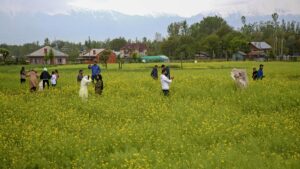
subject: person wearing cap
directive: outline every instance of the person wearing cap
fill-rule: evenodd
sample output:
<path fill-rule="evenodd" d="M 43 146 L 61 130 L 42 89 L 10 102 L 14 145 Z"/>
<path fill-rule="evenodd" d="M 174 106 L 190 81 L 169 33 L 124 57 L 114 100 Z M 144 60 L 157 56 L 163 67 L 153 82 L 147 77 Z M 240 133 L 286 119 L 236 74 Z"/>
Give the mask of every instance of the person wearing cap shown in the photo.
<path fill-rule="evenodd" d="M 95 59 L 94 64 L 91 68 L 92 72 L 92 77 L 91 78 L 93 83 L 94 83 L 94 79 L 95 79 L 97 75 L 101 73 L 101 69 L 100 68 L 97 64 L 97 62 Z"/>
<path fill-rule="evenodd" d="M 47 83 L 47 87 L 49 88 L 49 79 L 51 79 L 51 76 L 47 70 L 46 66 L 43 70 L 43 71 L 40 76 L 40 80 L 43 80 L 43 88 L 45 88 L 45 83 Z"/>
<path fill-rule="evenodd" d="M 259 69 L 257 72 L 257 79 L 258 79 L 262 80 L 263 77 L 264 79 L 263 68 L 264 65 L 260 64 Z"/>

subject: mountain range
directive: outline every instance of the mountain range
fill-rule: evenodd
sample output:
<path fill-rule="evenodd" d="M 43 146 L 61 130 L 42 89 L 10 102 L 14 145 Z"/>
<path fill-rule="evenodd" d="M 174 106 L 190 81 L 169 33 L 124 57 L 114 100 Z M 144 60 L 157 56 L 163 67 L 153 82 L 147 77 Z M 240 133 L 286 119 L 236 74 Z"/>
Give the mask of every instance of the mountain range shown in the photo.
<path fill-rule="evenodd" d="M 115 11 L 73 11 L 68 14 L 60 14 L 52 15 L 44 13 L 20 13 L 12 14 L 0 12 L 0 43 L 15 44 L 20 44 L 37 41 L 43 42 L 43 41 L 47 36 L 51 41 L 56 39 L 77 42 L 82 42 L 90 37 L 93 40 L 104 40 L 108 38 L 112 39 L 118 37 L 124 37 L 127 39 L 141 39 L 146 36 L 149 39 L 153 39 L 156 32 L 161 33 L 164 38 L 167 34 L 167 28 L 170 23 L 186 20 L 189 25 L 201 21 L 204 17 L 218 15 L 216 14 L 205 15 L 201 14 L 186 18 L 174 15 L 166 15 L 154 16 L 150 15 L 144 16 L 123 14 Z M 234 13 L 222 18 L 224 18 L 228 24 L 236 29 L 241 27 L 241 13 Z M 272 20 L 271 14 L 268 16 L 246 16 L 247 22 L 249 23 Z M 295 21 L 300 22 L 300 15 L 279 15 L 279 22 L 283 19 L 287 21 Z"/>

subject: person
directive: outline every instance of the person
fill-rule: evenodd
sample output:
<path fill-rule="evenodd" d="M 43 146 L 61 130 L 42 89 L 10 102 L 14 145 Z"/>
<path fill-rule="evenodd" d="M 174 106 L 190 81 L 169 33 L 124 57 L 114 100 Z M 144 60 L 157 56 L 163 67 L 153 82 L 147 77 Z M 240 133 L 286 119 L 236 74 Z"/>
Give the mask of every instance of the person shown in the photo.
<path fill-rule="evenodd" d="M 161 67 L 162 69 L 166 69 L 166 75 L 170 80 L 170 70 L 169 66 L 165 66 L 164 63 Z"/>
<path fill-rule="evenodd" d="M 159 66 L 155 65 L 151 72 L 151 77 L 156 80 L 158 79 L 158 70 L 157 69 L 158 67 Z"/>
<path fill-rule="evenodd" d="M 20 73 L 20 80 L 21 84 L 26 82 L 26 74 L 25 67 L 22 67 Z"/>
<path fill-rule="evenodd" d="M 103 90 L 103 82 L 101 74 L 98 74 L 96 77 L 95 92 L 97 94 L 101 95 Z"/>
<path fill-rule="evenodd" d="M 32 92 L 36 91 L 38 80 L 38 76 L 37 72 L 33 69 L 27 73 L 26 76 L 29 77 L 29 81 L 30 91 Z"/>
<path fill-rule="evenodd" d="M 91 81 L 90 77 L 88 76 L 84 76 L 81 81 L 81 84 L 79 92 L 79 96 L 84 100 L 86 100 L 88 97 L 88 88 L 87 88 L 89 84 Z"/>
<path fill-rule="evenodd" d="M 59 77 L 59 73 L 57 69 L 55 69 L 55 72 L 54 70 L 56 77 L 56 85 L 57 83 L 57 82 L 60 76 Z"/>
<path fill-rule="evenodd" d="M 256 68 L 253 68 L 252 78 L 253 80 L 257 80 L 257 76 L 258 70 L 257 72 Z"/>
<path fill-rule="evenodd" d="M 83 77 L 83 70 L 79 70 L 79 72 L 77 76 L 77 81 L 78 83 L 81 82 L 81 81 Z"/>
<path fill-rule="evenodd" d="M 173 76 L 170 80 L 166 75 L 167 75 L 167 71 L 166 69 L 162 69 L 162 73 L 160 77 L 161 78 L 161 82 L 162 90 L 164 95 L 167 96 L 169 95 L 169 88 L 170 88 L 169 86 L 172 81 L 174 78 Z"/>
<path fill-rule="evenodd" d="M 233 70 L 232 68 L 231 74 L 231 78 L 232 76 L 233 80 L 235 80 L 237 86 L 241 88 L 246 88 L 248 84 L 248 82 L 246 70 L 242 69 L 238 69 L 234 68 Z"/>
<path fill-rule="evenodd" d="M 38 83 L 39 89 L 39 91 L 43 91 L 43 80 L 42 80 Z"/>
<path fill-rule="evenodd" d="M 55 71 L 52 71 L 51 79 L 51 83 L 52 87 L 55 87 L 57 83 L 57 75 Z"/>
<path fill-rule="evenodd" d="M 40 79 L 43 80 L 43 88 L 45 88 L 45 84 L 46 82 L 49 89 L 49 80 L 51 77 L 47 70 L 46 66 L 43 70 L 43 71 L 40 76 Z"/>
<path fill-rule="evenodd" d="M 97 62 L 95 59 L 94 64 L 91 68 L 92 72 L 92 81 L 94 84 L 94 79 L 95 79 L 97 75 L 101 73 L 101 69 L 100 68 L 97 64 Z"/>
<path fill-rule="evenodd" d="M 260 64 L 259 69 L 257 73 L 257 79 L 258 79 L 262 80 L 265 76 L 264 77 L 263 69 L 264 65 Z"/>

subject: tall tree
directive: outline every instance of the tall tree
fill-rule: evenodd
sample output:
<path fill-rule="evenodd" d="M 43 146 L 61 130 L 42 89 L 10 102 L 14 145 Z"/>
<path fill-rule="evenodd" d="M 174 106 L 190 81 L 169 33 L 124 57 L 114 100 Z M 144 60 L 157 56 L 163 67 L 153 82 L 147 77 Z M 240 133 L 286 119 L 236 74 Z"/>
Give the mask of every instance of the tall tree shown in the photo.
<path fill-rule="evenodd" d="M 44 42 L 44 46 L 50 46 L 50 40 L 47 38 L 45 38 Z"/>

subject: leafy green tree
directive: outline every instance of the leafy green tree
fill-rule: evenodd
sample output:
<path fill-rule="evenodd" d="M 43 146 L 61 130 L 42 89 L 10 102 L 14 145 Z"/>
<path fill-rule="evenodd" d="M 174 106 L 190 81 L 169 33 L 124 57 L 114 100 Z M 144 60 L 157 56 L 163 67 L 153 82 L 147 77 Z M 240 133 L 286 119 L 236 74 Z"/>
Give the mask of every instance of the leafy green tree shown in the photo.
<path fill-rule="evenodd" d="M 50 46 L 50 40 L 47 38 L 45 38 L 44 42 L 44 46 Z"/>
<path fill-rule="evenodd" d="M 6 61 L 10 53 L 7 49 L 3 48 L 0 48 L 0 53 L 2 57 L 4 62 Z"/>
<path fill-rule="evenodd" d="M 119 37 L 121 38 L 116 38 L 112 40 L 109 42 L 109 46 L 112 50 L 116 51 L 120 51 L 121 48 L 127 44 L 127 40 L 126 42 L 125 38 Z"/>
<path fill-rule="evenodd" d="M 112 51 L 110 50 L 103 50 L 105 51 L 101 52 L 100 57 L 100 62 L 105 65 L 105 66 L 107 70 L 107 63 L 109 58 L 112 53 Z"/>

